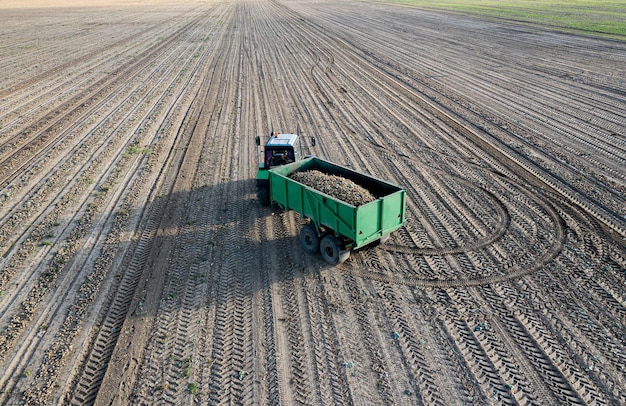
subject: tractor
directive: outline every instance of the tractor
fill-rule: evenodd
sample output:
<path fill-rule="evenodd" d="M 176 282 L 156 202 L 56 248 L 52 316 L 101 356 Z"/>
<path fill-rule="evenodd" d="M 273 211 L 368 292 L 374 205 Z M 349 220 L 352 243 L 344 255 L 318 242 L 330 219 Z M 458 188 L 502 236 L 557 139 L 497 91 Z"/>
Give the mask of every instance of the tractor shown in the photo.
<path fill-rule="evenodd" d="M 257 197 L 260 203 L 265 206 L 270 205 L 269 176 L 269 169 L 301 160 L 303 158 L 302 153 L 299 130 L 297 134 L 281 133 L 272 131 L 268 140 L 260 152 L 261 156 L 257 176 Z M 256 140 L 256 146 L 261 146 L 261 139 L 257 135 Z M 311 144 L 315 146 L 315 138 L 311 138 Z"/>

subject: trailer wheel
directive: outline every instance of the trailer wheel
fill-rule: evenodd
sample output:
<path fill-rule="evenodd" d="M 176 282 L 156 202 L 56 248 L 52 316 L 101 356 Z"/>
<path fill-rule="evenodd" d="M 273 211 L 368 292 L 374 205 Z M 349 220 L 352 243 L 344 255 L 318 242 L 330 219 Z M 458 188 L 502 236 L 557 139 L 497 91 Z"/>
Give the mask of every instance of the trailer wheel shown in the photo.
<path fill-rule="evenodd" d="M 318 252 L 320 245 L 320 241 L 317 233 L 314 227 L 310 224 L 305 224 L 302 228 L 299 235 L 300 242 L 303 249 L 306 253 L 311 254 Z"/>
<path fill-rule="evenodd" d="M 328 263 L 332 265 L 337 265 L 343 263 L 350 255 L 350 251 L 344 250 L 341 249 L 341 242 L 338 238 L 331 234 L 332 235 L 327 235 L 321 239 L 320 244 L 320 252 L 323 259 Z"/>

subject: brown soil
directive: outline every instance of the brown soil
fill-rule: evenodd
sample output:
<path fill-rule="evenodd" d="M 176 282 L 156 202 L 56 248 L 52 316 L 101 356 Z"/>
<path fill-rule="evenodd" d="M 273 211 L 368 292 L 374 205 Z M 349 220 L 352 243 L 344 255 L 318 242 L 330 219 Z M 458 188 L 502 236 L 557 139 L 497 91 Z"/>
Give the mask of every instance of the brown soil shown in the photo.
<path fill-rule="evenodd" d="M 550 32 L 513 24 L 360 1 L 160 1 L 156 0 L 77 2 L 41 0 L 26 8 L 0 8 L 0 390 L 1 404 L 360 404 L 626 404 L 626 136 L 626 43 Z M 305 255 L 297 240 L 303 218 L 261 206 L 254 200 L 258 153 L 254 139 L 270 130 L 293 132 L 300 126 L 305 152 L 397 184 L 407 189 L 407 224 L 385 243 L 356 252 L 342 266 L 328 267 L 318 255 Z"/>

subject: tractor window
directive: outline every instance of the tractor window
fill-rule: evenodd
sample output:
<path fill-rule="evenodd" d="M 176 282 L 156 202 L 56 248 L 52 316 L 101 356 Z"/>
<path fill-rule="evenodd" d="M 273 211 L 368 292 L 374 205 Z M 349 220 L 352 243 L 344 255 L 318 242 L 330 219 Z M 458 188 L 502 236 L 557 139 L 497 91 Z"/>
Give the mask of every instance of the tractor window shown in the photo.
<path fill-rule="evenodd" d="M 282 149 L 271 149 L 266 151 L 266 161 L 270 167 L 283 165 L 288 163 L 295 162 L 294 151 L 289 148 Z"/>

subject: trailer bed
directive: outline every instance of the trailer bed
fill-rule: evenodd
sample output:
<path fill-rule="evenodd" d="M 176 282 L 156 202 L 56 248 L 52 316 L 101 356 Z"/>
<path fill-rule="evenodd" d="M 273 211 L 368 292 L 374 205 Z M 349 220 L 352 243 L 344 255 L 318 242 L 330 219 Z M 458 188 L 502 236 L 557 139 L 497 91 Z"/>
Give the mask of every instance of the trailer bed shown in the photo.
<path fill-rule="evenodd" d="M 274 168 L 269 171 L 270 193 L 270 200 L 285 210 L 293 210 L 299 213 L 302 217 L 307 218 L 319 229 L 328 229 L 346 239 L 346 249 L 356 249 L 385 237 L 402 226 L 405 221 L 406 192 L 402 188 L 390 183 L 316 157 L 312 157 L 300 161 Z M 316 170 L 326 174 L 344 177 L 365 188 L 375 196 L 377 200 L 357 206 L 348 203 L 290 178 L 292 173 Z"/>

